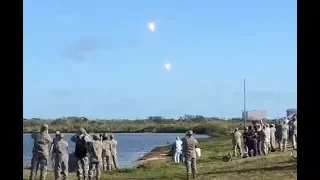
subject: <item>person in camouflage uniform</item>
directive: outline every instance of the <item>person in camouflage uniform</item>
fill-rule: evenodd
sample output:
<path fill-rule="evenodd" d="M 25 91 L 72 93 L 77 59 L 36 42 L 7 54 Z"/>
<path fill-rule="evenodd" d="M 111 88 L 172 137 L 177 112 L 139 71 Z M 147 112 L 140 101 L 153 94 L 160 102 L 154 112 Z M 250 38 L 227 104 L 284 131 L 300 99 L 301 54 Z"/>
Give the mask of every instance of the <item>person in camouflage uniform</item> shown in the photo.
<path fill-rule="evenodd" d="M 55 160 L 55 166 L 54 170 L 55 174 L 55 179 L 58 180 L 62 180 L 60 179 L 67 180 L 68 180 L 68 175 L 69 153 L 68 151 L 69 147 L 68 142 L 63 139 L 64 137 L 65 136 L 61 133 L 59 133 L 56 138 L 59 138 L 55 140 L 53 146 L 53 151 L 56 155 L 55 156 L 54 162 Z M 62 176 L 63 174 L 63 178 Z"/>
<path fill-rule="evenodd" d="M 111 168 L 111 163 L 112 165 L 111 158 L 111 145 L 109 140 L 108 139 L 108 135 L 106 132 L 103 136 L 103 142 L 102 140 L 103 146 L 102 158 L 103 170 L 105 171 L 109 170 L 110 172 Z"/>
<path fill-rule="evenodd" d="M 77 157 L 77 171 L 78 180 L 81 180 L 82 178 L 85 180 L 87 180 L 88 176 L 89 168 L 89 161 L 88 152 L 86 152 L 85 155 L 81 155 L 81 157 Z M 84 140 L 84 144 L 87 146 L 92 143 L 92 140 L 89 134 L 87 134 L 84 128 L 80 128 L 78 133 L 71 137 L 71 141 L 75 143 L 76 143 L 75 154 L 77 156 L 77 144 L 79 144 L 79 142 L 83 142 Z"/>
<path fill-rule="evenodd" d="M 31 136 L 34 141 L 33 151 L 32 152 L 33 154 L 31 162 L 31 170 L 29 180 L 35 180 L 38 168 L 39 165 L 40 167 L 40 180 L 45 180 L 46 178 L 47 168 L 49 156 L 49 147 L 52 142 L 52 139 L 48 132 L 48 125 L 44 124 L 38 132 L 33 132 Z"/>
<path fill-rule="evenodd" d="M 281 122 L 282 121 L 278 120 L 275 125 L 276 133 L 275 132 L 276 139 L 276 141 L 279 145 L 281 141 Z"/>
<path fill-rule="evenodd" d="M 55 169 L 55 160 L 56 154 L 57 153 L 53 152 L 53 145 L 54 145 L 56 141 L 58 141 L 60 133 L 59 131 L 56 131 L 55 136 L 55 138 L 53 138 L 53 141 L 50 147 L 50 151 L 49 154 L 51 154 L 52 169 Z"/>
<path fill-rule="evenodd" d="M 286 118 L 283 122 L 282 126 L 281 127 L 281 140 L 279 144 L 280 151 L 284 152 L 285 151 L 287 147 L 287 143 L 289 132 L 289 127 L 288 122 L 289 122 Z"/>
<path fill-rule="evenodd" d="M 236 157 L 237 155 L 237 149 L 239 152 L 240 156 L 242 156 L 242 151 L 241 138 L 241 134 L 238 130 L 238 128 L 235 128 L 235 129 L 232 135 L 233 151 L 233 156 Z"/>
<path fill-rule="evenodd" d="M 248 148 L 247 144 L 248 134 L 248 127 L 245 127 L 244 130 L 243 135 L 244 149 L 244 153 L 248 155 Z"/>
<path fill-rule="evenodd" d="M 276 147 L 275 148 L 276 140 L 276 129 L 274 124 L 271 124 L 270 127 L 270 143 L 271 151 L 275 151 Z"/>
<path fill-rule="evenodd" d="M 258 124 L 255 126 L 255 130 L 257 134 L 257 153 L 258 155 L 262 155 L 263 151 L 262 152 L 263 144 L 263 143 L 265 139 L 265 133 L 262 129 L 260 124 Z"/>
<path fill-rule="evenodd" d="M 187 179 L 191 179 L 191 173 L 194 180 L 196 177 L 197 171 L 196 158 L 197 160 L 195 148 L 198 148 L 198 142 L 193 136 L 193 132 L 194 131 L 190 130 L 187 132 L 187 136 L 184 140 L 183 138 L 183 150 L 185 158 L 185 164 L 187 172 Z"/>
<path fill-rule="evenodd" d="M 253 130 L 252 126 L 248 126 L 248 133 L 246 142 L 247 142 L 248 149 L 248 153 L 249 157 L 256 156 L 257 154 L 257 140 L 258 142 L 257 137 L 258 139 L 257 130 L 256 132 L 257 127 L 255 126 Z"/>
<path fill-rule="evenodd" d="M 117 157 L 117 144 L 118 144 L 116 140 L 114 139 L 114 135 L 110 135 L 110 139 L 109 144 L 110 142 L 111 159 L 112 165 L 112 170 L 113 168 L 115 169 L 119 169 Z"/>
<path fill-rule="evenodd" d="M 290 124 L 292 131 L 292 135 L 291 133 L 292 138 L 291 138 L 292 140 L 294 150 L 295 149 L 297 149 L 297 118 L 295 115 L 290 122 Z"/>
<path fill-rule="evenodd" d="M 94 136 L 93 134 L 93 142 L 90 147 L 89 150 L 89 180 L 93 180 L 94 175 L 94 171 L 96 174 L 96 180 L 99 180 L 100 178 L 101 173 L 102 157 L 103 144 L 101 141 L 100 136 L 99 134 L 95 134 Z"/>

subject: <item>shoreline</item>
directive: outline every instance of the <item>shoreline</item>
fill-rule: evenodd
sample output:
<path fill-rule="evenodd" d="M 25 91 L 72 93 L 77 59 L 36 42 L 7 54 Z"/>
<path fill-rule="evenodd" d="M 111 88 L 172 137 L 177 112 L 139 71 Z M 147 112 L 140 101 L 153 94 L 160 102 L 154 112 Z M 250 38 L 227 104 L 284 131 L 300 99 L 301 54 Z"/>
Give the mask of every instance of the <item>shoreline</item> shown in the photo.
<path fill-rule="evenodd" d="M 151 161 L 164 160 L 170 160 L 170 158 L 173 154 L 172 153 L 171 146 L 173 144 L 168 145 L 156 147 L 149 152 L 145 154 L 137 160 L 134 162 L 136 163 L 135 167 L 142 165 Z M 207 138 L 199 138 L 196 140 L 201 141 L 209 140 L 213 137 L 210 137 L 209 134 Z"/>

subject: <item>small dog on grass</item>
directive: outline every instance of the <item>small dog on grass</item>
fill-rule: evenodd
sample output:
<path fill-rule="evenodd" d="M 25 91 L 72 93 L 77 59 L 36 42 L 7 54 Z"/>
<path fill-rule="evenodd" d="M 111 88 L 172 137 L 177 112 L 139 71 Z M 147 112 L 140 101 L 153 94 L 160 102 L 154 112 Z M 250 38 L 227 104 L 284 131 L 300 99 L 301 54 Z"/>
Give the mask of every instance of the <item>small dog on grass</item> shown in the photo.
<path fill-rule="evenodd" d="M 228 162 L 232 161 L 232 157 L 231 153 L 230 154 L 229 152 L 227 156 L 223 156 L 223 159 L 222 157 L 223 162 Z"/>

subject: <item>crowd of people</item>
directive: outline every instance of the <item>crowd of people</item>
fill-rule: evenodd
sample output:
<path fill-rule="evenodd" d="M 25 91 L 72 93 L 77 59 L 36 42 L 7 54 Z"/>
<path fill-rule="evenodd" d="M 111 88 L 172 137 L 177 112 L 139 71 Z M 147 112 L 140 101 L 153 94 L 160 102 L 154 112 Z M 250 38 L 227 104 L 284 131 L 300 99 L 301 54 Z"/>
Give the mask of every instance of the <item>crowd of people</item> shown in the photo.
<path fill-rule="evenodd" d="M 266 155 L 270 152 L 274 152 L 277 150 L 282 151 L 286 151 L 288 144 L 288 140 L 291 139 L 292 141 L 293 149 L 297 149 L 297 118 L 296 114 L 284 119 L 281 122 L 280 120 L 273 124 L 263 123 L 263 119 L 258 123 L 245 127 L 243 134 L 241 134 L 237 128 L 236 128 L 232 134 L 233 152 L 233 156 L 239 155 L 245 157 L 249 157 L 261 155 Z M 241 144 L 243 140 L 243 145 Z"/>
<path fill-rule="evenodd" d="M 275 125 L 264 123 L 262 119 L 259 123 L 255 123 L 245 128 L 242 135 L 237 128 L 232 132 L 233 156 L 238 156 L 249 157 L 261 155 L 266 155 L 277 150 L 284 151 L 287 149 L 288 139 L 292 139 L 293 148 L 297 149 L 297 116 L 294 115 L 288 118 L 284 118 L 283 121 L 277 121 Z M 74 154 L 77 162 L 77 174 L 78 180 L 85 180 L 100 179 L 101 171 L 110 171 L 118 168 L 117 157 L 117 143 L 113 135 L 103 134 L 95 134 L 91 137 L 84 128 L 80 128 L 78 133 L 71 137 L 71 141 L 75 143 L 75 150 Z M 64 179 L 68 180 L 69 154 L 69 146 L 62 133 L 57 132 L 53 140 L 48 132 L 48 125 L 46 124 L 41 127 L 40 131 L 32 133 L 32 139 L 34 140 L 33 155 L 31 162 L 30 180 L 35 180 L 37 172 L 40 169 L 40 179 L 45 180 L 47 172 L 48 161 L 50 156 L 52 161 L 56 180 Z M 199 146 L 198 141 L 194 138 L 192 130 L 189 130 L 181 141 L 178 136 L 172 147 L 174 163 L 184 162 L 187 172 L 187 179 L 196 178 L 197 170 L 196 161 L 198 157 L 196 151 Z"/>
<path fill-rule="evenodd" d="M 78 133 L 71 137 L 71 141 L 75 143 L 75 149 L 74 156 L 76 157 L 77 169 L 77 174 L 78 180 L 85 180 L 100 179 L 101 171 L 110 171 L 118 168 L 117 157 L 117 141 L 115 140 L 113 135 L 108 136 L 108 134 L 94 134 L 92 137 L 88 134 L 86 132 L 84 128 L 80 128 Z M 32 133 L 32 138 L 34 141 L 33 154 L 31 164 L 30 180 L 35 180 L 38 169 L 40 172 L 40 180 L 45 180 L 47 173 L 48 161 L 51 155 L 52 164 L 56 180 L 68 180 L 69 163 L 69 144 L 64 138 L 63 134 L 57 131 L 53 140 L 48 132 L 48 125 L 46 124 L 41 127 L 40 131 Z"/>

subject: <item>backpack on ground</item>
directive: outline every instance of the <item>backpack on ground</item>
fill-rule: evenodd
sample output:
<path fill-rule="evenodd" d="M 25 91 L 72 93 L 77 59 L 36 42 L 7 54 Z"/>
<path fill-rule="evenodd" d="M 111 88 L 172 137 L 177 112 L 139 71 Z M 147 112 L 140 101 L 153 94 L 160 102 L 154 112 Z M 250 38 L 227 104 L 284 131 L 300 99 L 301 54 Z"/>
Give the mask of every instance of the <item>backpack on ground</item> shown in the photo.
<path fill-rule="evenodd" d="M 82 136 L 84 137 L 78 139 L 76 143 L 75 152 L 75 156 L 78 158 L 85 158 L 83 157 L 87 156 L 88 150 L 87 144 L 85 140 L 85 136 Z"/>

